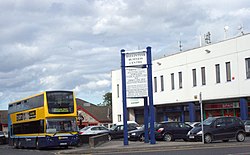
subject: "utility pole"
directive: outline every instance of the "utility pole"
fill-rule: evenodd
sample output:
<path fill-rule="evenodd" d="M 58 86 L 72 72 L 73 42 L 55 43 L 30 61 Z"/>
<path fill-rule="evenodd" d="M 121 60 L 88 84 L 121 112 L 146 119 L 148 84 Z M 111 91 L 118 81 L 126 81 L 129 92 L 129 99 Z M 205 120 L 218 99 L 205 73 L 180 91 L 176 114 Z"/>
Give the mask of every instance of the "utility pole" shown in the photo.
<path fill-rule="evenodd" d="M 202 134 L 202 142 L 204 145 L 204 131 L 203 118 L 203 111 L 202 98 L 202 94 L 201 91 L 199 95 L 199 99 L 201 114 L 201 120 Z"/>

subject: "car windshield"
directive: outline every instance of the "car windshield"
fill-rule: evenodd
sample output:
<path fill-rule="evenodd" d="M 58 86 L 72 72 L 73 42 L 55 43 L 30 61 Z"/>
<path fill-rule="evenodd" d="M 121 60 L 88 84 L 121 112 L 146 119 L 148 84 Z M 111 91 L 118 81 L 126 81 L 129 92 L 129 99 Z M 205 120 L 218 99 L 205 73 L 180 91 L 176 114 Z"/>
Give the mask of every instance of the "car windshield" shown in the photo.
<path fill-rule="evenodd" d="M 244 124 L 246 125 L 250 125 L 250 121 L 245 121 Z"/>
<path fill-rule="evenodd" d="M 216 119 L 212 117 L 208 117 L 207 119 L 203 121 L 203 125 L 209 125 L 207 126 L 211 125 L 211 123 Z"/>
<path fill-rule="evenodd" d="M 115 125 L 111 127 L 110 130 L 116 130 L 114 129 L 118 126 Z"/>
<path fill-rule="evenodd" d="M 161 124 L 155 123 L 154 124 L 154 128 L 158 128 L 160 125 Z M 144 123 L 140 128 L 140 130 L 144 130 L 145 126 Z M 150 123 L 148 123 L 148 128 L 150 128 Z"/>
<path fill-rule="evenodd" d="M 89 126 L 83 128 L 79 131 L 85 131 L 89 129 L 91 127 Z"/>

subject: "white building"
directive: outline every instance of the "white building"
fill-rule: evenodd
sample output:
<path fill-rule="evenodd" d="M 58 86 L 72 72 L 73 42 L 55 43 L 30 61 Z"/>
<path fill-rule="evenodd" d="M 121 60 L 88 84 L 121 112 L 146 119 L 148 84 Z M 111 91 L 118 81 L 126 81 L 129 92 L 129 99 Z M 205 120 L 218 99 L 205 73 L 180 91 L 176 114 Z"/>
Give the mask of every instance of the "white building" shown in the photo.
<path fill-rule="evenodd" d="M 211 116 L 215 116 L 228 115 L 241 117 L 243 120 L 248 119 L 248 104 L 250 108 L 250 34 L 246 34 L 241 36 L 190 50 L 178 53 L 159 59 L 152 61 L 153 79 L 153 97 L 155 109 L 155 118 L 157 122 L 166 120 L 191 121 L 199 121 L 200 119 L 199 93 L 201 92 L 202 96 L 204 111 L 204 118 Z M 122 91 L 121 76 L 121 69 L 112 71 L 112 103 L 113 123 L 122 121 L 123 117 Z M 139 123 L 143 123 L 143 100 L 134 99 L 127 101 L 128 115 L 128 120 L 134 120 Z"/>

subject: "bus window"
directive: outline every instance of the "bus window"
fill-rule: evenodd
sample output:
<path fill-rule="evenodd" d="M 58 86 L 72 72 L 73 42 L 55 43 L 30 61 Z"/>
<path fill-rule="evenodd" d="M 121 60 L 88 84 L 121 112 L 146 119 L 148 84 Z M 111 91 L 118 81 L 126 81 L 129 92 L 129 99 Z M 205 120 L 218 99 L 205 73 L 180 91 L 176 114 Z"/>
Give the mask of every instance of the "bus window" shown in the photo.
<path fill-rule="evenodd" d="M 47 119 L 47 133 L 60 132 L 76 132 L 77 130 L 76 123 L 76 119 L 66 118 L 64 119 Z"/>
<path fill-rule="evenodd" d="M 49 113 L 53 114 L 57 114 L 61 113 L 62 114 L 73 113 L 74 111 L 74 106 L 73 93 L 71 92 L 47 92 L 47 100 Z"/>

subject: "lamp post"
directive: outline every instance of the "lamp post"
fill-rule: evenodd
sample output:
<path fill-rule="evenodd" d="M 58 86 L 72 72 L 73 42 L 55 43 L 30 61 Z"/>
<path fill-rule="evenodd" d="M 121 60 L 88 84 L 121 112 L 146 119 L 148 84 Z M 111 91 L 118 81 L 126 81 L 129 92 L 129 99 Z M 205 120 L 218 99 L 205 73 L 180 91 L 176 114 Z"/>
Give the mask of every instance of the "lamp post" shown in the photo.
<path fill-rule="evenodd" d="M 202 134 L 202 142 L 204 145 L 204 132 L 203 119 L 203 112 L 202 99 L 202 94 L 201 91 L 199 95 L 199 99 L 201 114 L 201 120 Z"/>

